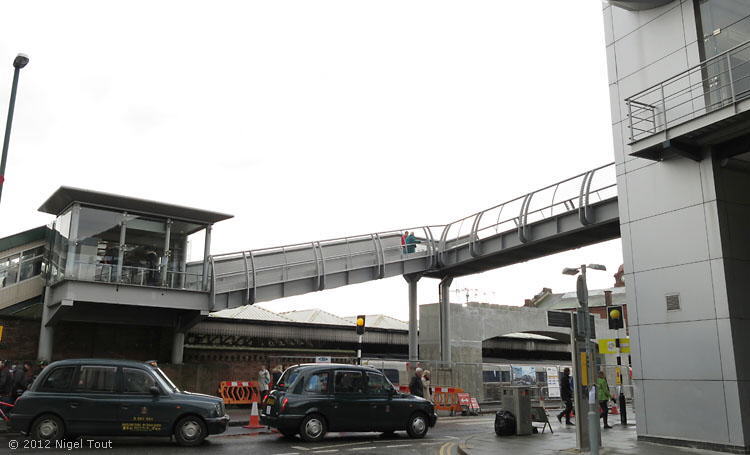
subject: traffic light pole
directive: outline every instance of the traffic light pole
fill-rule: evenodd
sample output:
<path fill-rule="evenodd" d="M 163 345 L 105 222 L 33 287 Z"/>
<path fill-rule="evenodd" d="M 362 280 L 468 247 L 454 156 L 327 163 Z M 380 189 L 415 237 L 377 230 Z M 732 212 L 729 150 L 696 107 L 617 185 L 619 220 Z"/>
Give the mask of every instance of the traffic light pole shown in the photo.
<path fill-rule="evenodd" d="M 599 413 L 597 412 L 598 404 L 596 395 L 595 376 L 594 368 L 595 364 L 591 347 L 591 329 L 589 317 L 588 296 L 588 291 L 586 279 L 586 265 L 582 265 L 580 269 L 580 274 L 579 279 L 581 291 L 579 297 L 581 308 L 585 316 L 584 331 L 587 377 L 589 397 L 588 396 L 589 410 L 587 415 L 588 421 L 589 450 L 591 455 L 599 455 Z"/>
<path fill-rule="evenodd" d="M 358 344 L 357 347 L 357 365 L 362 365 L 362 335 L 358 335 L 357 338 L 359 338 Z"/>

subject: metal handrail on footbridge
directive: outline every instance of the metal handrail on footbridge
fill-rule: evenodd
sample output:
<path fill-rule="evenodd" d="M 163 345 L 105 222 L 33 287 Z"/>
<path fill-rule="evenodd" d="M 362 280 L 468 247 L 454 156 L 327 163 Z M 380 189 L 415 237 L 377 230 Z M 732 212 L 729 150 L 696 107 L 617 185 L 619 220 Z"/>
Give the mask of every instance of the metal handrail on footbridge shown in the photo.
<path fill-rule="evenodd" d="M 316 290 L 326 289 L 326 264 L 336 260 L 345 260 L 347 271 L 354 270 L 354 258 L 371 255 L 375 261 L 365 267 L 375 267 L 377 271 L 377 279 L 383 279 L 387 265 L 417 258 L 427 258 L 427 270 L 436 267 L 437 240 L 433 234 L 434 229 L 442 229 L 443 225 L 425 226 L 314 241 L 281 246 L 214 255 L 209 258 L 211 274 L 211 292 L 215 295 L 218 282 L 241 276 L 245 279 L 246 303 L 255 303 L 258 284 L 257 275 L 263 271 L 278 270 L 279 280 L 263 283 L 264 286 L 284 283 L 289 280 L 289 271 L 292 267 L 310 265 L 314 265 L 315 273 L 294 276 L 294 279 L 316 279 Z M 418 242 L 414 246 L 414 252 L 408 252 L 409 245 L 402 245 L 399 240 L 398 244 L 389 245 L 383 240 L 395 237 L 400 238 L 405 231 L 413 232 Z M 216 273 L 216 264 L 220 262 L 241 260 L 245 266 L 242 270 Z M 284 257 L 284 262 L 278 265 L 255 266 L 258 259 L 266 255 L 280 254 Z M 288 260 L 287 256 L 294 251 L 312 250 L 312 257 L 300 260 Z M 341 246 L 345 245 L 346 253 L 326 256 L 325 251 L 326 246 Z M 361 245 L 364 241 L 370 248 L 352 251 L 349 246 L 355 244 Z"/>
<path fill-rule="evenodd" d="M 447 224 L 444 228 L 439 241 L 437 262 L 438 266 L 445 266 L 444 255 L 448 250 L 469 244 L 470 255 L 475 258 L 481 254 L 477 247 L 479 240 L 516 229 L 521 243 L 528 243 L 528 230 L 530 224 L 578 209 L 581 224 L 585 226 L 593 223 L 591 212 L 591 203 L 601 201 L 617 195 L 615 169 L 614 161 L 566 179 Z M 596 177 L 597 183 L 592 190 L 592 183 Z"/>
<path fill-rule="evenodd" d="M 370 268 L 374 270 L 374 279 L 385 278 L 386 265 L 406 262 L 418 258 L 426 259 L 423 272 L 433 271 L 445 266 L 444 255 L 448 251 L 468 244 L 472 258 L 481 255 L 478 245 L 481 240 L 516 229 L 521 243 L 529 242 L 529 225 L 555 216 L 577 210 L 581 226 L 594 224 L 591 205 L 617 196 L 615 170 L 615 163 L 609 163 L 444 225 L 431 225 L 266 248 L 214 255 L 210 257 L 211 292 L 213 301 L 217 292 L 217 285 L 227 284 L 220 292 L 245 291 L 245 301 L 250 304 L 257 302 L 258 273 L 276 271 L 275 280 L 262 283 L 263 286 L 286 283 L 291 280 L 314 279 L 314 290 L 326 289 L 326 265 L 343 259 L 345 263 L 344 273 L 355 270 L 354 261 L 370 255 L 372 262 L 360 262 L 359 269 Z M 409 246 L 396 241 L 406 231 L 414 232 L 420 243 L 410 252 Z M 242 265 L 236 269 L 217 273 L 216 264 L 237 260 Z M 280 264 L 258 265 L 259 260 L 266 256 L 280 254 L 284 261 Z M 290 269 L 311 265 L 312 271 L 290 277 Z M 288 255 L 311 250 L 311 255 L 302 259 L 288 260 Z M 345 246 L 343 254 L 326 255 L 326 248 L 336 249 Z M 358 248 L 355 252 L 349 248 L 354 243 Z M 434 232 L 440 232 L 440 237 L 435 237 Z"/>

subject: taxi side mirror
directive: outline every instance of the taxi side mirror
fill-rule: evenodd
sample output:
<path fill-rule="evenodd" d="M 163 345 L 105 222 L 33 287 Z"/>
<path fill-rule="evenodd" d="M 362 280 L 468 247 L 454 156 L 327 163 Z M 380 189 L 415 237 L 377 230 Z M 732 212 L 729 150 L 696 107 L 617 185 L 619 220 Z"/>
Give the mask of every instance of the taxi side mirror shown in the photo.
<path fill-rule="evenodd" d="M 152 396 L 158 396 L 160 393 L 159 388 L 156 386 L 151 386 L 149 390 Z"/>

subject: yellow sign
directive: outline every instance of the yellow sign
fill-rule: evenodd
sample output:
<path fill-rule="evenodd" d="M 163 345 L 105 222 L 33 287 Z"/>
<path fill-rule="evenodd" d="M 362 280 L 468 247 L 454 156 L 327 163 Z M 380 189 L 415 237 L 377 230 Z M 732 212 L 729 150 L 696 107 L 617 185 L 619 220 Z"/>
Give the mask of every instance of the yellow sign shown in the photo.
<path fill-rule="evenodd" d="M 2 337 L 3 331 L 4 326 L 0 325 L 0 341 L 2 341 Z"/>
<path fill-rule="evenodd" d="M 631 351 L 630 350 L 629 338 L 620 338 L 620 352 L 624 354 L 627 353 L 628 355 Z"/>
<path fill-rule="evenodd" d="M 622 385 L 621 366 L 620 368 L 619 366 L 615 368 L 616 378 L 616 385 Z"/>
<path fill-rule="evenodd" d="M 617 354 L 618 352 L 616 345 L 616 339 L 598 339 L 599 353 L 602 354 Z"/>
<path fill-rule="evenodd" d="M 358 318 L 356 321 L 356 325 L 358 326 L 362 326 L 366 323 L 365 322 L 364 318 Z"/>
<path fill-rule="evenodd" d="M 588 382 L 587 359 L 585 352 L 580 352 L 580 362 L 579 366 L 581 373 L 581 384 L 584 386 L 588 386 Z"/>
<path fill-rule="evenodd" d="M 619 338 L 619 343 L 620 345 L 618 350 L 616 339 L 603 339 L 597 340 L 600 354 L 607 354 L 630 353 L 629 338 Z"/>

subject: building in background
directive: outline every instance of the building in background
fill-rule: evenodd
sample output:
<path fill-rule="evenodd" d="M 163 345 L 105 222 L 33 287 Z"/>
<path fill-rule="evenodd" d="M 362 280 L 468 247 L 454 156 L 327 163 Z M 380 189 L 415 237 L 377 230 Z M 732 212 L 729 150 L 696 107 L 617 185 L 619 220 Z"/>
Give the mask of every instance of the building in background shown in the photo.
<path fill-rule="evenodd" d="M 612 122 L 628 312 L 636 396 L 637 432 L 640 439 L 747 453 L 750 449 L 750 308 L 747 301 L 750 266 L 750 32 L 750 3 L 746 0 L 618 0 L 603 5 Z"/>

